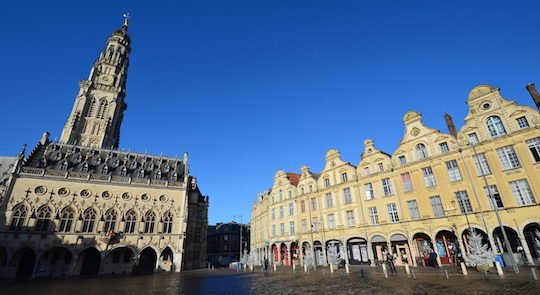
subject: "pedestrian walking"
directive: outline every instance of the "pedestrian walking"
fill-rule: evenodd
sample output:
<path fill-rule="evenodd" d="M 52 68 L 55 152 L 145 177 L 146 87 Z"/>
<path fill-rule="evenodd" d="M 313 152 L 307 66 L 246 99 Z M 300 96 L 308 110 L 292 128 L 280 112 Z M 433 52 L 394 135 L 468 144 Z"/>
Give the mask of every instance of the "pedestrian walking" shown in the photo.
<path fill-rule="evenodd" d="M 431 265 L 435 268 L 438 268 L 439 266 L 437 260 L 437 253 L 433 250 L 431 250 L 430 253 L 429 258 L 430 256 L 430 261 Z"/>
<path fill-rule="evenodd" d="M 394 262 L 395 258 L 393 254 L 389 253 L 387 253 L 386 256 L 386 262 L 391 272 L 396 273 L 397 273 Z"/>

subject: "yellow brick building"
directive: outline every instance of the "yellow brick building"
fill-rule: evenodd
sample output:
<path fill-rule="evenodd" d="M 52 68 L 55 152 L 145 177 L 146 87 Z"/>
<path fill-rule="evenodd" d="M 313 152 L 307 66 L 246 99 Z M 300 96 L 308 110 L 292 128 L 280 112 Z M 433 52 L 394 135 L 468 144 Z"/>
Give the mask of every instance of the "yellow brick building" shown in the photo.
<path fill-rule="evenodd" d="M 314 247 L 317 264 L 327 264 L 326 249 L 331 244 L 337 245 L 347 264 L 377 264 L 387 252 L 395 255 L 397 265 L 428 265 L 430 252 L 437 252 L 437 264 L 452 264 L 467 255 L 468 228 L 473 228 L 484 237 L 484 241 L 496 253 L 508 253 L 496 215 L 498 210 L 514 256 L 519 263 L 537 264 L 540 260 L 540 207 L 537 202 L 540 195 L 540 113 L 531 107 L 519 105 L 502 97 L 498 88 L 481 84 L 470 92 L 467 101 L 469 112 L 461 129 L 456 132 L 450 117 L 446 116 L 450 134 L 425 126 L 419 113 L 414 111 L 407 112 L 403 119 L 405 132 L 396 149 L 391 155 L 378 150 L 371 139 L 365 140 L 360 162 L 355 166 L 342 160 L 338 151 L 331 149 L 326 153 L 324 169 L 318 173 L 311 172 L 307 166 L 302 167 L 300 175 L 277 170 L 272 188 L 259 194 L 252 208 L 251 231 L 251 248 L 261 262 L 265 258 L 274 263 L 300 263 L 307 246 Z M 509 262 L 509 254 L 504 254 L 505 262 Z"/>

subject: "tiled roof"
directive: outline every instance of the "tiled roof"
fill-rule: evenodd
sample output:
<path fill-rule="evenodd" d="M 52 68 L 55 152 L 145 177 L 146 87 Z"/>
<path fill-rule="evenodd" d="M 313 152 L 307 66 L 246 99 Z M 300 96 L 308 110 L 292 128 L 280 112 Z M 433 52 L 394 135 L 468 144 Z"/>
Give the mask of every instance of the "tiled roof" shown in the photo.
<path fill-rule="evenodd" d="M 301 174 L 290 173 L 288 172 L 286 173 L 289 180 L 294 186 L 297 186 L 299 182 Z"/>

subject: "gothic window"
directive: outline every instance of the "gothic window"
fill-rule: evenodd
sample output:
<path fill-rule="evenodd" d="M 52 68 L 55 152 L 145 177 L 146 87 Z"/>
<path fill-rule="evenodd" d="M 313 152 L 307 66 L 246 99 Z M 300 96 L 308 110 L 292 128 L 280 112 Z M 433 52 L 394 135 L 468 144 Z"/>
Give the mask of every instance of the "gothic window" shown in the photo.
<path fill-rule="evenodd" d="M 138 172 L 138 178 L 144 178 L 144 169 L 142 168 L 140 168 Z"/>
<path fill-rule="evenodd" d="M 108 172 L 108 167 L 106 164 L 102 166 L 101 170 L 101 174 L 107 174 Z"/>
<path fill-rule="evenodd" d="M 154 174 L 154 179 L 158 179 L 157 180 L 161 179 L 161 172 L 160 170 L 156 170 L 156 172 Z"/>
<path fill-rule="evenodd" d="M 164 215 L 163 220 L 163 233 L 170 233 L 172 232 L 173 218 L 173 217 L 170 211 L 169 211 Z"/>
<path fill-rule="evenodd" d="M 88 107 L 86 116 L 88 117 L 92 116 L 95 106 L 96 102 L 95 99 L 91 99 L 90 103 Z"/>
<path fill-rule="evenodd" d="M 176 181 L 177 179 L 177 172 L 173 172 L 171 178 L 172 181 Z"/>
<path fill-rule="evenodd" d="M 103 98 L 100 102 L 100 103 L 97 115 L 96 117 L 99 119 L 104 119 L 107 111 L 108 104 L 106 100 L 104 99 Z"/>
<path fill-rule="evenodd" d="M 124 166 L 122 166 L 120 171 L 120 175 L 122 176 L 126 176 L 127 174 L 127 168 Z"/>
<path fill-rule="evenodd" d="M 64 159 L 61 164 L 60 169 L 61 170 L 67 170 L 68 168 L 68 161 L 65 159 Z"/>
<path fill-rule="evenodd" d="M 148 211 L 145 216 L 144 221 L 144 233 L 154 233 L 154 230 L 156 218 L 155 213 L 151 211 Z"/>
<path fill-rule="evenodd" d="M 501 119 L 497 116 L 490 116 L 486 121 L 486 125 L 491 137 L 495 137 L 500 136 L 506 134 L 506 131 L 503 124 Z"/>
<path fill-rule="evenodd" d="M 83 217 L 83 221 L 82 232 L 85 233 L 89 233 L 93 232 L 94 227 L 96 220 L 97 213 L 96 212 L 93 208 L 89 208 L 84 212 Z"/>
<path fill-rule="evenodd" d="M 81 167 L 81 172 L 88 172 L 89 167 L 87 162 L 84 162 Z"/>
<path fill-rule="evenodd" d="M 154 165 L 153 162 L 151 162 L 147 165 L 147 169 L 149 170 L 153 170 L 154 169 Z"/>
<path fill-rule="evenodd" d="M 424 159 L 428 157 L 427 149 L 426 148 L 424 144 L 421 143 L 416 146 L 416 151 L 418 159 Z"/>
<path fill-rule="evenodd" d="M 73 222 L 75 213 L 73 208 L 71 207 L 65 207 L 61 212 L 61 216 L 59 232 L 67 232 L 71 231 L 71 229 Z"/>
<path fill-rule="evenodd" d="M 130 169 L 132 169 L 132 170 L 136 168 L 137 166 L 137 162 L 134 160 L 133 159 L 130 165 Z"/>
<path fill-rule="evenodd" d="M 11 230 L 21 230 L 24 225 L 24 223 L 26 219 L 27 213 L 27 209 L 25 205 L 21 204 L 16 206 L 13 210 L 13 215 L 11 221 Z"/>
<path fill-rule="evenodd" d="M 35 228 L 36 231 L 41 232 L 45 232 L 49 230 L 50 230 L 50 226 L 52 225 L 51 218 L 52 211 L 50 207 L 46 206 L 42 206 L 37 212 L 37 220 Z"/>
<path fill-rule="evenodd" d="M 110 232 L 114 232 L 116 223 L 117 221 L 117 211 L 113 209 L 109 209 L 105 214 L 105 221 L 104 225 L 103 232 L 107 233 Z"/>
<path fill-rule="evenodd" d="M 46 167 L 47 163 L 46 157 L 44 156 L 42 157 L 41 157 L 39 165 L 39 167 Z"/>
<path fill-rule="evenodd" d="M 132 210 L 131 210 L 127 212 L 125 216 L 125 220 L 126 224 L 125 223 L 125 228 L 124 232 L 127 233 L 131 233 L 135 232 L 137 221 L 137 214 Z"/>

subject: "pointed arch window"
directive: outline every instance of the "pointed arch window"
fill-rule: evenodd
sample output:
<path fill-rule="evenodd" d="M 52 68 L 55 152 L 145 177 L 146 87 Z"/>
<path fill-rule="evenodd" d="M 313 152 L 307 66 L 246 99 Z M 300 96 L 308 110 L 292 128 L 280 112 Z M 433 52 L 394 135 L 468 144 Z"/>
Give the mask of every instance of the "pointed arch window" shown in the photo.
<path fill-rule="evenodd" d="M 46 167 L 47 163 L 46 157 L 44 156 L 42 157 L 41 157 L 39 165 L 39 167 Z"/>
<path fill-rule="evenodd" d="M 153 170 L 154 169 L 154 165 L 153 162 L 150 162 L 147 167 L 148 170 Z"/>
<path fill-rule="evenodd" d="M 95 99 L 91 99 L 91 100 L 88 107 L 86 116 L 89 117 L 91 117 L 94 111 L 96 102 Z"/>
<path fill-rule="evenodd" d="M 170 233 L 172 232 L 173 218 L 173 217 L 170 211 L 169 211 L 164 215 L 163 220 L 163 233 Z"/>
<path fill-rule="evenodd" d="M 134 233 L 136 228 L 137 220 L 137 214 L 132 210 L 131 210 L 127 212 L 125 216 L 125 228 L 124 232 L 127 233 Z"/>
<path fill-rule="evenodd" d="M 16 206 L 13 210 L 13 215 L 11 221 L 11 230 L 22 230 L 23 227 L 26 219 L 27 213 L 28 213 L 27 208 L 24 204 L 21 204 Z"/>
<path fill-rule="evenodd" d="M 428 155 L 426 147 L 424 144 L 420 143 L 421 144 L 416 145 L 416 151 L 418 159 L 424 159 L 428 157 Z"/>
<path fill-rule="evenodd" d="M 158 170 L 154 173 L 154 179 L 158 180 L 161 179 L 161 172 L 162 171 Z"/>
<path fill-rule="evenodd" d="M 140 168 L 138 172 L 138 178 L 144 178 L 144 169 L 142 168 Z"/>
<path fill-rule="evenodd" d="M 51 219 L 52 211 L 50 207 L 46 206 L 43 206 L 37 210 L 37 220 L 35 228 L 36 231 L 40 232 L 44 232 L 49 231 L 52 224 Z"/>
<path fill-rule="evenodd" d="M 127 174 L 127 168 L 124 166 L 122 166 L 120 171 L 120 175 L 122 176 L 126 176 Z"/>
<path fill-rule="evenodd" d="M 82 232 L 85 233 L 89 233 L 93 232 L 94 227 L 96 220 L 97 213 L 96 212 L 93 208 L 86 209 L 83 215 L 83 223 Z"/>
<path fill-rule="evenodd" d="M 89 170 L 88 162 L 87 164 L 86 162 L 82 164 L 81 168 L 81 172 L 88 172 L 88 168 Z"/>
<path fill-rule="evenodd" d="M 172 181 L 177 181 L 178 174 L 176 173 L 178 172 L 173 172 L 171 178 Z"/>
<path fill-rule="evenodd" d="M 71 207 L 65 207 L 61 212 L 61 216 L 59 232 L 67 232 L 71 231 L 71 228 L 73 223 L 75 212 L 73 208 Z"/>
<path fill-rule="evenodd" d="M 101 174 L 107 174 L 108 172 L 108 164 L 107 166 L 106 164 L 102 166 L 101 170 Z"/>
<path fill-rule="evenodd" d="M 97 116 L 98 119 L 102 119 L 106 117 L 105 116 L 107 112 L 108 103 L 107 102 L 105 99 L 102 99 L 99 106 Z"/>
<path fill-rule="evenodd" d="M 506 134 L 506 131 L 503 124 L 501 119 L 497 116 L 491 116 L 487 118 L 486 122 L 486 126 L 489 132 L 491 137 L 497 137 Z"/>
<path fill-rule="evenodd" d="M 144 233 L 154 233 L 154 232 L 156 217 L 155 213 L 152 211 L 148 211 L 145 216 L 144 221 Z"/>
<path fill-rule="evenodd" d="M 114 232 L 117 221 L 117 211 L 113 209 L 109 209 L 105 214 L 105 221 L 104 225 L 103 232 L 107 233 L 110 232 Z"/>

